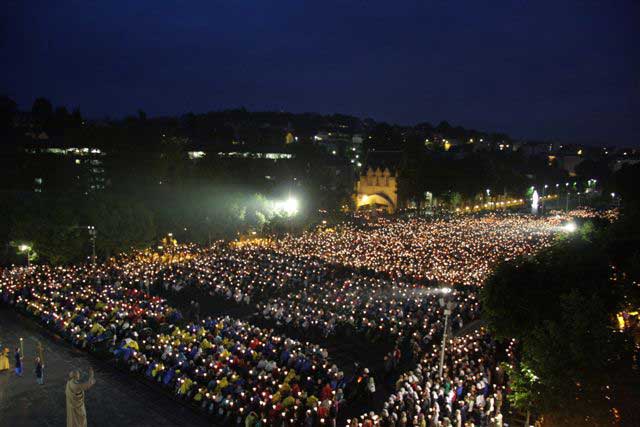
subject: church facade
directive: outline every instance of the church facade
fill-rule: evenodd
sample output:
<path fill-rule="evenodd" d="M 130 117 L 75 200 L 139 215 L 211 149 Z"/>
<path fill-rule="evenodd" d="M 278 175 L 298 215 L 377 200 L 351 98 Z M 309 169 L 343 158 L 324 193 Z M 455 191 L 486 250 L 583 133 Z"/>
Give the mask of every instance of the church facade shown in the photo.
<path fill-rule="evenodd" d="M 382 170 L 379 168 L 374 169 L 369 167 L 365 174 L 361 174 L 356 184 L 354 197 L 356 209 L 383 207 L 389 213 L 394 213 L 397 208 L 398 199 L 397 194 L 397 177 L 390 172 L 388 168 Z"/>

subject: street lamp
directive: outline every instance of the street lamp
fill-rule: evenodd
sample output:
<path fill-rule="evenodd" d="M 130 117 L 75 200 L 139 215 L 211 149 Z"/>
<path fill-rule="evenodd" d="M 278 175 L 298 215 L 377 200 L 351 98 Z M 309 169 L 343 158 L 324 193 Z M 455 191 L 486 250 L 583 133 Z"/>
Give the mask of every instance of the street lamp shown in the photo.
<path fill-rule="evenodd" d="M 87 228 L 89 233 L 92 246 L 92 264 L 95 265 L 97 257 L 96 256 L 96 241 L 97 231 L 95 227 L 93 226 L 88 226 Z"/>
<path fill-rule="evenodd" d="M 96 226 L 88 225 L 80 225 L 71 227 L 73 229 L 85 229 L 88 231 L 90 242 L 92 246 L 92 250 L 91 261 L 94 266 L 96 263 L 96 241 L 97 231 L 95 227 Z"/>
<path fill-rule="evenodd" d="M 32 249 L 32 247 L 26 244 L 20 244 L 18 247 L 18 248 L 21 253 L 25 253 L 26 257 L 27 265 L 27 267 L 30 267 L 30 256 Z"/>
<path fill-rule="evenodd" d="M 439 371 L 439 377 L 442 378 L 443 374 L 445 351 L 447 336 L 447 331 L 449 322 L 449 318 L 452 313 L 453 308 L 455 307 L 455 303 L 448 299 L 448 295 L 452 292 L 451 288 L 445 288 L 440 289 L 443 295 L 439 300 L 440 306 L 444 308 L 445 320 L 443 335 L 442 345 L 440 358 Z"/>

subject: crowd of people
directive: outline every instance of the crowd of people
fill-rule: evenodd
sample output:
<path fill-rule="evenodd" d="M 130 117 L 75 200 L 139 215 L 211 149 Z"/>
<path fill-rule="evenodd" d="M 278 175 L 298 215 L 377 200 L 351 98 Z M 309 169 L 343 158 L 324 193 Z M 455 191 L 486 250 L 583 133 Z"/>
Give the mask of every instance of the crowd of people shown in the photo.
<path fill-rule="evenodd" d="M 568 215 L 573 218 L 590 219 L 599 219 L 604 220 L 608 222 L 614 222 L 619 218 L 620 214 L 620 210 L 615 208 L 611 209 L 603 210 L 597 210 L 593 208 L 587 207 L 579 207 L 581 208 L 574 209 L 569 212 Z M 562 217 L 567 216 L 567 213 L 559 210 L 553 210 L 548 213 L 553 216 L 560 216 Z"/>
<path fill-rule="evenodd" d="M 403 220 L 380 218 L 362 225 L 350 224 L 331 229 L 320 229 L 297 236 L 291 235 L 282 239 L 272 240 L 266 244 L 278 252 L 301 257 L 317 257 L 339 265 L 357 268 L 365 268 L 387 273 L 394 278 L 417 281 L 426 280 L 448 285 L 481 285 L 496 264 L 517 255 L 530 253 L 546 245 L 550 244 L 559 224 L 567 219 L 563 216 L 543 217 L 506 213 L 456 216 L 450 218 L 435 219 L 415 218 Z"/>
<path fill-rule="evenodd" d="M 437 346 L 425 354 L 415 368 L 401 375 L 396 382 L 394 392 L 387 398 L 380 413 L 369 412 L 347 422 L 352 427 L 370 426 L 393 427 L 418 426 L 427 427 L 454 427 L 479 426 L 502 427 L 506 388 L 504 373 L 497 363 L 495 343 L 485 329 L 480 330 L 448 340 L 445 353 L 442 376 L 440 373 L 440 355 L 441 347 Z"/>
<path fill-rule="evenodd" d="M 409 336 L 418 330 L 428 335 L 433 324 L 443 317 L 437 302 L 441 295 L 433 291 L 443 285 L 458 285 L 452 297 L 456 300 L 455 326 L 477 317 L 479 311 L 475 289 L 497 263 L 518 255 L 532 253 L 549 244 L 565 217 L 539 218 L 528 216 L 502 213 L 478 217 L 472 216 L 433 220 L 419 219 L 397 220 L 380 219 L 364 225 L 344 224 L 334 229 L 324 227 L 298 236 L 286 236 L 280 239 L 256 239 L 234 244 L 221 242 L 209 248 L 181 247 L 173 249 L 185 254 L 180 262 L 164 263 L 158 259 L 141 269 L 124 264 L 123 269 L 139 271 L 135 280 L 149 282 L 166 290 L 179 290 L 196 287 L 209 294 L 255 307 L 261 317 L 274 320 L 286 328 L 292 327 L 310 334 L 316 333 L 326 337 L 338 330 L 348 328 L 376 337 L 396 337 Z"/>
<path fill-rule="evenodd" d="M 531 254 L 550 244 L 569 216 L 561 214 L 541 217 L 505 213 L 429 219 L 376 219 L 365 222 L 353 222 L 275 239 L 250 239 L 234 242 L 217 242 L 208 248 L 165 241 L 161 250 L 130 253 L 95 266 L 83 265 L 64 267 L 36 266 L 3 270 L 0 276 L 0 301 L 24 311 L 78 347 L 108 355 L 134 375 L 142 376 L 197 406 L 221 424 L 318 426 L 338 423 L 340 409 L 350 401 L 371 408 L 376 382 L 369 370 L 359 365 L 345 375 L 318 344 L 328 337 L 362 334 L 373 347 L 378 340 L 389 340 L 395 349 L 384 356 L 384 383 L 393 389 L 382 410 L 349 419 L 351 426 L 501 426 L 504 379 L 496 363 L 494 342 L 484 330 L 449 339 L 441 378 L 439 374 L 439 349 L 445 327 L 445 302 L 450 302 L 450 333 L 479 317 L 478 288 L 497 263 L 516 256 Z M 255 323 L 209 312 L 201 313 L 199 301 L 217 297 L 252 309 Z M 186 290 L 198 292 L 199 298 L 191 303 L 186 317 L 171 300 Z M 413 370 L 398 372 L 401 346 L 409 347 Z M 295 332 L 308 338 L 307 343 L 291 339 Z M 580 211 L 578 217 L 589 217 L 592 213 Z"/>
<path fill-rule="evenodd" d="M 239 320 L 207 317 L 198 322 L 188 322 L 163 299 L 124 285 L 117 269 L 87 266 L 60 268 L 38 266 L 3 271 L 0 281 L 1 301 L 32 316 L 77 347 L 92 351 L 110 354 L 130 371 L 156 382 L 179 397 L 197 405 L 220 422 L 237 424 L 250 417 L 263 424 L 310 425 L 335 424 L 340 406 L 353 391 L 354 381 L 331 363 L 325 350 L 316 345 L 299 342 Z"/>
<path fill-rule="evenodd" d="M 365 273 L 329 264 L 321 260 L 303 259 L 275 253 L 270 249 L 262 247 L 241 248 L 223 247 L 191 258 L 186 262 L 167 265 L 155 275 L 154 285 L 162 290 L 179 289 L 195 287 L 207 294 L 250 305 L 255 308 L 259 317 L 275 321 L 285 329 L 293 328 L 308 334 L 326 337 L 342 330 L 360 332 L 374 339 L 409 336 L 416 331 L 431 335 L 436 324 L 441 323 L 443 309 L 436 303 L 441 296 L 440 289 L 413 282 L 396 280 L 374 272 Z M 454 322 L 457 327 L 479 315 L 477 296 L 473 290 L 458 288 L 450 295 L 456 302 Z"/>

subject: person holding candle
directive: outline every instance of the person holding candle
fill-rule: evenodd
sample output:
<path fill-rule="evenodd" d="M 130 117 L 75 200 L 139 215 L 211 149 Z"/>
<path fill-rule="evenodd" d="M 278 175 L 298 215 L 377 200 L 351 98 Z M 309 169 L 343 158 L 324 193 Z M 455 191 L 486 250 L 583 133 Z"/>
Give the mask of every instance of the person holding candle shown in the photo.
<path fill-rule="evenodd" d="M 14 356 L 15 360 L 15 372 L 17 376 L 22 376 L 23 368 L 23 363 L 22 365 L 23 359 L 22 355 L 19 345 L 15 350 Z"/>

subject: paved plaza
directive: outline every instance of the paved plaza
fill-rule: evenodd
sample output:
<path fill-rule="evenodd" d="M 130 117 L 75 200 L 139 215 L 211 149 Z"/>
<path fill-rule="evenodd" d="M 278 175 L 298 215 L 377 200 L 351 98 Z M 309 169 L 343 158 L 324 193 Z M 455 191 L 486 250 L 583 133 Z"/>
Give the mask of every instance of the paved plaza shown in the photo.
<path fill-rule="evenodd" d="M 180 425 L 199 426 L 210 425 L 205 419 L 179 403 L 138 381 L 72 347 L 68 343 L 52 337 L 31 321 L 21 317 L 10 309 L 0 307 L 0 346 L 11 348 L 10 363 L 14 368 L 13 352 L 21 336 L 24 340 L 25 366 L 23 377 L 17 377 L 13 371 L 0 373 L 0 427 L 16 426 L 20 427 L 43 426 L 60 427 L 66 425 L 65 386 L 69 370 L 79 367 L 85 379 L 90 366 L 94 368 L 97 384 L 86 393 L 85 399 L 89 426 L 173 426 Z M 45 384 L 41 386 L 36 383 L 34 371 L 34 360 L 38 340 L 44 348 L 45 368 Z"/>

